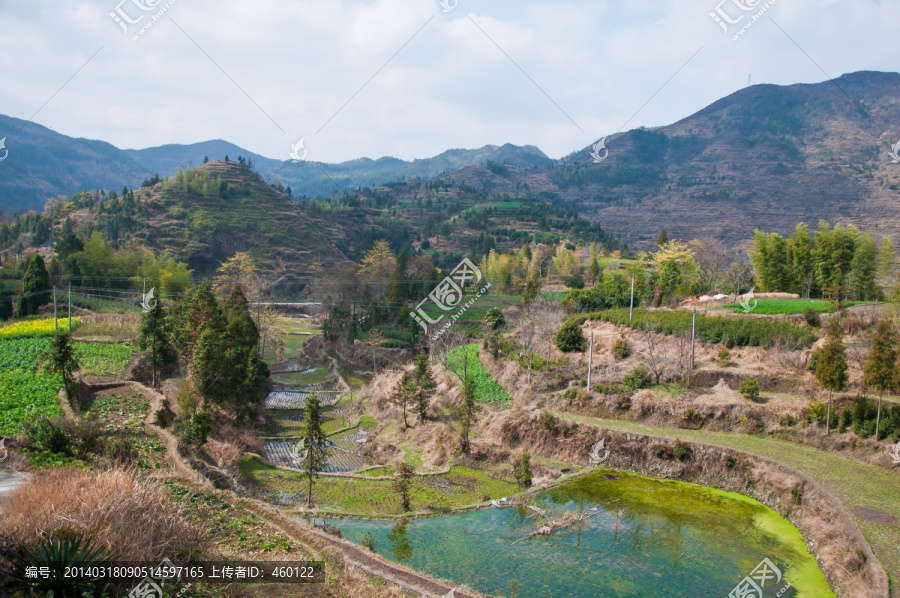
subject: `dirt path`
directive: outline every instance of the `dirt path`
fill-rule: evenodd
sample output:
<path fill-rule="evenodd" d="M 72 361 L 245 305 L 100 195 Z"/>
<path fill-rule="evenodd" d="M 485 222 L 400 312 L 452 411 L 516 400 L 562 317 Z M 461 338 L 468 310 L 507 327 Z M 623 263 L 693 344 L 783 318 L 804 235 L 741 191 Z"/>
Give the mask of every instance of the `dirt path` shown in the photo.
<path fill-rule="evenodd" d="M 810 447 L 780 440 L 728 432 L 714 432 L 656 427 L 634 422 L 589 417 L 559 412 L 560 417 L 575 421 L 621 431 L 708 444 L 729 448 L 776 461 L 807 474 L 837 501 L 863 535 L 891 579 L 892 595 L 900 597 L 900 475 L 877 466 L 866 464 Z"/>

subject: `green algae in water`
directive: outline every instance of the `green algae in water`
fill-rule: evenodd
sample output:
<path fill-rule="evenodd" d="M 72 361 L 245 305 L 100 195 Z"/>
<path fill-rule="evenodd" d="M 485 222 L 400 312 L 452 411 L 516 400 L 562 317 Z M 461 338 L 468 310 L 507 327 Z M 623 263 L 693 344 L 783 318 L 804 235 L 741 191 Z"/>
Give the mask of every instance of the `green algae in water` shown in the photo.
<path fill-rule="evenodd" d="M 694 596 L 724 597 L 766 557 L 784 573 L 780 584 L 766 583 L 763 597 L 774 596 L 782 589 L 781 598 L 817 598 L 834 596 L 798 531 L 771 509 L 748 497 L 695 485 L 631 474 L 601 470 L 537 496 L 533 503 L 554 518 L 569 510 L 590 515 L 582 522 L 548 536 L 526 537 L 540 525 L 540 517 L 525 507 L 493 509 L 405 522 L 330 521 L 341 527 L 344 537 L 359 544 L 370 533 L 377 552 L 386 558 L 488 594 L 508 597 L 511 580 L 519 584 L 519 597 L 553 597 L 566 598 Z"/>

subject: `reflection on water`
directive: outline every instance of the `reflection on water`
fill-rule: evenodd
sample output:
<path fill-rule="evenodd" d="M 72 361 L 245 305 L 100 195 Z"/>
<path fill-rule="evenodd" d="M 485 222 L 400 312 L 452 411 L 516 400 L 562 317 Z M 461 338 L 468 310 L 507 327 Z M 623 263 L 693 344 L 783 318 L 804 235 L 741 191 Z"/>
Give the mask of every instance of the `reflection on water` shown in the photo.
<path fill-rule="evenodd" d="M 626 474 L 616 479 L 606 479 L 598 472 L 536 497 L 530 508 L 524 506 L 486 510 L 413 521 L 393 522 L 335 521 L 347 539 L 359 543 L 370 533 L 377 552 L 386 558 L 485 593 L 502 596 L 588 598 L 634 596 L 706 596 L 723 598 L 765 558 L 769 558 L 795 587 L 780 593 L 781 598 L 831 595 L 821 573 L 796 530 L 788 530 L 777 514 L 757 502 L 693 485 Z M 528 537 L 532 532 L 566 516 L 570 525 L 545 536 Z M 796 585 L 798 576 L 806 587 Z"/>

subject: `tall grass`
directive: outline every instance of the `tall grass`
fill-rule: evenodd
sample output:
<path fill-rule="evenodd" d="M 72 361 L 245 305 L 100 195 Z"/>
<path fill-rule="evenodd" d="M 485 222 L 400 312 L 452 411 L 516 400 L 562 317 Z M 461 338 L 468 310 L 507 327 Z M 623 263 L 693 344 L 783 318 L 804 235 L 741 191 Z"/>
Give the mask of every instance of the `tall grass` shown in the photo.
<path fill-rule="evenodd" d="M 766 347 L 783 342 L 790 346 L 805 348 L 811 346 L 816 340 L 816 334 L 808 328 L 781 320 L 741 317 L 708 316 L 698 313 L 696 333 L 699 340 L 712 343 L 723 343 L 727 346 L 759 346 Z M 669 335 L 682 331 L 691 331 L 692 317 L 691 312 L 635 309 L 633 319 L 629 320 L 629 310 L 623 308 L 590 313 L 580 314 L 574 317 L 577 322 L 582 323 L 588 320 L 600 320 L 637 329 L 648 330 Z"/>

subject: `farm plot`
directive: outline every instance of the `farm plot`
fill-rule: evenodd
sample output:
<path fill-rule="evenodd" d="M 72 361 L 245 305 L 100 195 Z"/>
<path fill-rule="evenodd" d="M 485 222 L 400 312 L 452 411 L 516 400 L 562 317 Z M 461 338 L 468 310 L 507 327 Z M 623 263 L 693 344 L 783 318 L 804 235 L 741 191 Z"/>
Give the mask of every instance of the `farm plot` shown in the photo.
<path fill-rule="evenodd" d="M 17 322 L 0 327 L 0 339 L 36 338 L 52 336 L 55 332 L 57 325 L 52 318 L 38 320 L 28 320 Z M 58 321 L 58 327 L 61 332 L 68 330 L 68 319 L 59 318 Z M 81 318 L 76 317 L 72 319 L 72 327 L 74 331 L 81 324 Z"/>
<path fill-rule="evenodd" d="M 454 348 L 447 355 L 446 362 L 448 367 L 461 376 L 466 368 L 469 375 L 473 377 L 476 385 L 476 401 L 486 403 L 501 403 L 513 400 L 506 390 L 498 383 L 493 378 L 485 369 L 479 359 L 479 344 L 472 344 Z"/>
<path fill-rule="evenodd" d="M 329 442 L 326 466 L 321 470 L 326 473 L 343 473 L 356 471 L 366 467 L 370 464 L 366 458 L 357 454 L 358 446 L 352 446 L 346 441 Z M 269 441 L 264 444 L 264 450 L 267 461 L 274 464 L 294 469 L 301 470 L 303 465 L 299 466 L 293 460 L 293 452 L 297 444 L 297 441 Z"/>
<path fill-rule="evenodd" d="M 58 390 L 63 386 L 62 379 L 56 375 L 15 372 L 0 374 L 0 436 L 14 436 L 20 432 L 23 422 L 39 417 L 53 417 L 63 415 L 57 397 Z"/>
<path fill-rule="evenodd" d="M 131 343 L 108 344 L 73 342 L 74 351 L 82 373 L 89 375 L 106 376 L 122 376 L 131 358 L 135 354 L 135 350 Z"/>
<path fill-rule="evenodd" d="M 15 340 L 0 340 L 0 372 L 35 372 L 41 363 L 45 359 L 50 347 L 50 338 L 22 338 Z"/>
<path fill-rule="evenodd" d="M 306 399 L 313 393 L 309 391 L 285 391 L 277 390 L 269 393 L 265 400 L 265 409 L 301 409 L 305 407 Z M 331 406 L 337 403 L 341 393 L 329 391 L 321 391 L 316 393 L 323 407 Z"/>

